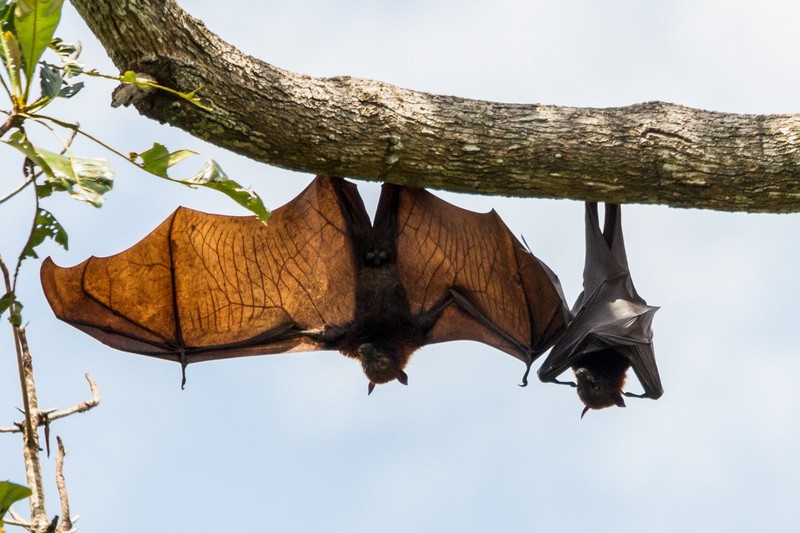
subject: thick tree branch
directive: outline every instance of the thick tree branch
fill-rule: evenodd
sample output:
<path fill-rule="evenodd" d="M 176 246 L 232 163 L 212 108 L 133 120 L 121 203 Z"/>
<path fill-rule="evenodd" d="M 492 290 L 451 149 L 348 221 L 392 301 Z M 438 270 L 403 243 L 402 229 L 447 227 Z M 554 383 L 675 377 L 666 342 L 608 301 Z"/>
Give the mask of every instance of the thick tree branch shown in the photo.
<path fill-rule="evenodd" d="M 653 203 L 734 211 L 800 212 L 800 116 L 791 115 L 739 115 L 704 111 L 654 101 L 622 108 L 593 109 L 495 103 L 416 92 L 382 83 L 346 77 L 319 79 L 284 71 L 246 55 L 208 31 L 203 24 L 180 9 L 174 0 L 71 0 L 121 70 L 133 70 L 154 76 L 162 84 L 188 91 L 203 85 L 203 94 L 212 100 L 216 110 L 209 114 L 161 92 L 136 104 L 142 115 L 180 127 L 202 139 L 263 162 L 315 174 L 333 174 L 474 193 L 601 200 L 625 203 Z"/>

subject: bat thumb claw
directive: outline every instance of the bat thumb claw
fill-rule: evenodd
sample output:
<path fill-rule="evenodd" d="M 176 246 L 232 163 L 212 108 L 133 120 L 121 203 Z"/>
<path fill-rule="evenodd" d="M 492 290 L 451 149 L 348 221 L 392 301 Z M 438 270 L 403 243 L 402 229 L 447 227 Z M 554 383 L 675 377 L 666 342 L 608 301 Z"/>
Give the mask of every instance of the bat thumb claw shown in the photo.
<path fill-rule="evenodd" d="M 521 387 L 527 387 L 528 383 L 528 376 L 530 372 L 531 368 L 531 364 L 528 364 L 525 372 L 522 378 L 522 383 L 518 385 Z"/>

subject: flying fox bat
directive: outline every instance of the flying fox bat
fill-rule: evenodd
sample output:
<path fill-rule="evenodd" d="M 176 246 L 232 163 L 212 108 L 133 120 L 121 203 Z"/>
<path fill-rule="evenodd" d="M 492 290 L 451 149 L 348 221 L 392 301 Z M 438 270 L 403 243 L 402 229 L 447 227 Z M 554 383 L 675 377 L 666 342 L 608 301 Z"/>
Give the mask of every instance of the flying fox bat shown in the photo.
<path fill-rule="evenodd" d="M 577 387 L 579 396 L 585 405 L 581 418 L 590 409 L 600 409 L 614 405 L 625 407 L 623 396 L 659 398 L 663 391 L 654 355 L 651 324 L 657 307 L 648 306 L 635 290 L 629 270 L 622 232 L 620 205 L 606 203 L 604 228 L 601 234 L 596 203 L 586 203 L 586 250 L 583 289 L 572 310 L 574 317 L 538 371 L 539 378 L 545 382 L 563 383 L 556 378 L 570 366 L 575 372 L 577 383 L 566 383 Z M 640 395 L 622 391 L 627 370 L 632 367 L 645 392 Z"/>
<path fill-rule="evenodd" d="M 423 345 L 461 339 L 477 341 L 496 347 L 529 365 L 563 333 L 570 315 L 555 274 L 518 242 L 495 212 L 480 214 L 458 208 L 421 189 L 384 184 L 373 226 L 355 186 L 339 178 L 318 177 L 298 197 L 273 212 L 266 226 L 255 218 L 213 215 L 180 208 L 144 239 L 126 251 L 107 258 L 92 257 L 73 268 L 60 268 L 48 258 L 40 270 L 44 292 L 57 317 L 115 348 L 179 362 L 184 370 L 188 363 L 241 356 L 317 350 L 336 350 L 360 362 L 372 388 L 396 379 L 406 385 L 405 367 L 413 351 Z"/>

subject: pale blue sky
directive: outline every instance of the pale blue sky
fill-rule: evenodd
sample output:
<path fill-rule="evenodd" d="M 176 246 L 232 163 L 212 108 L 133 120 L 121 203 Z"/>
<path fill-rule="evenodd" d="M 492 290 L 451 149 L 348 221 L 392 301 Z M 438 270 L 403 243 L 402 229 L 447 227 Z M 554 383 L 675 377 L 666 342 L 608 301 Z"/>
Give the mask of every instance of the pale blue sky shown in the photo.
<path fill-rule="evenodd" d="M 516 387 L 525 368 L 517 360 L 479 344 L 457 343 L 424 348 L 411 360 L 408 387 L 392 384 L 366 396 L 366 381 L 357 364 L 333 352 L 248 358 L 191 365 L 186 390 L 181 392 L 179 365 L 114 351 L 55 319 L 45 303 L 38 282 L 38 262 L 26 263 L 21 291 L 34 352 L 41 406 L 67 406 L 88 396 L 82 373 L 91 372 L 103 391 L 103 404 L 89 414 L 53 425 L 68 447 L 66 475 L 81 531 L 411 531 L 793 531 L 800 517 L 800 449 L 798 326 L 800 217 L 751 215 L 630 206 L 624 208 L 624 228 L 634 282 L 647 303 L 662 306 L 654 321 L 656 353 L 666 394 L 658 401 L 629 399 L 627 408 L 593 412 L 579 420 L 581 405 L 572 389 L 533 382 L 527 389 Z M 713 110 L 748 113 L 797 113 L 800 81 L 800 5 L 794 2 L 481 1 L 371 2 L 297 0 L 290 3 L 183 1 L 184 7 L 227 40 L 274 65 L 313 75 L 350 75 L 377 79 L 414 89 L 490 100 L 584 106 L 617 106 L 658 99 Z M 167 185 L 84 143 L 82 153 L 109 157 L 118 172 L 115 187 L 102 211 L 56 197 L 45 202 L 70 233 L 70 251 L 46 248 L 60 265 L 118 252 L 142 238 L 179 205 L 222 213 L 241 212 L 219 195 Z M 108 108 L 112 83 L 96 82 L 60 110 L 123 151 L 145 149 L 154 140 L 216 158 L 230 176 L 257 189 L 271 208 L 287 202 L 312 179 L 254 163 L 138 116 L 135 110 Z M 449 201 L 481 212 L 494 208 L 559 275 L 570 304 L 579 293 L 583 263 L 583 206 L 578 202 L 447 195 Z M 7 327 L 0 328 L 0 426 L 18 418 L 19 393 Z M 30 223 L 29 197 L 0 209 L 0 252 L 8 259 L 19 253 L 13 234 Z M 59 36 L 84 42 L 86 62 L 113 70 L 100 47 L 68 5 Z M 0 479 L 24 480 L 18 438 L 0 435 Z M 18 155 L 1 149 L 2 192 L 15 184 Z M 360 185 L 368 205 L 377 198 L 377 186 Z M 50 511 L 57 512 L 55 493 L 49 493 Z M 185 164 L 187 174 L 203 161 Z"/>

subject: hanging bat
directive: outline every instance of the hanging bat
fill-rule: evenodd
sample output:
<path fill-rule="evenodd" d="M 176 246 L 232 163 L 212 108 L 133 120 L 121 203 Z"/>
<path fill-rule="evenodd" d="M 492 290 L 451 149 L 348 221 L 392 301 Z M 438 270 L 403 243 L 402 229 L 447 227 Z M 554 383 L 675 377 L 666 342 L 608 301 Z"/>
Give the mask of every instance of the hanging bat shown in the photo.
<path fill-rule="evenodd" d="M 125 252 L 106 258 L 93 257 L 72 268 L 60 268 L 48 258 L 40 270 L 44 292 L 57 317 L 117 349 L 180 362 L 183 369 L 192 362 L 251 355 L 318 350 L 338 350 L 346 356 L 359 360 L 369 381 L 369 388 L 394 380 L 407 384 L 405 368 L 412 352 L 423 345 L 461 339 L 492 345 L 529 365 L 563 333 L 570 315 L 557 278 L 548 267 L 522 246 L 494 211 L 483 215 L 458 208 L 420 189 L 384 184 L 373 226 L 355 186 L 339 178 L 318 177 L 296 198 L 273 212 L 266 226 L 253 217 L 218 216 L 180 208 L 148 236 Z"/>
<path fill-rule="evenodd" d="M 659 398 L 663 391 L 654 355 L 651 324 L 657 307 L 648 306 L 635 290 L 629 271 L 622 231 L 620 205 L 606 204 L 604 229 L 601 234 L 596 203 L 586 203 L 586 252 L 583 289 L 572 310 L 574 317 L 538 371 L 539 378 L 545 382 L 564 383 L 557 380 L 558 376 L 570 367 L 575 371 L 577 383 L 566 383 L 576 387 L 580 398 L 585 405 L 581 418 L 590 409 L 600 409 L 614 405 L 625 407 L 623 396 Z M 627 370 L 632 367 L 645 392 L 640 395 L 622 391 Z"/>

